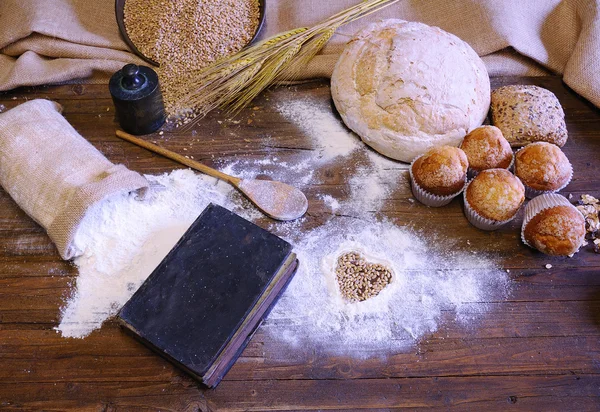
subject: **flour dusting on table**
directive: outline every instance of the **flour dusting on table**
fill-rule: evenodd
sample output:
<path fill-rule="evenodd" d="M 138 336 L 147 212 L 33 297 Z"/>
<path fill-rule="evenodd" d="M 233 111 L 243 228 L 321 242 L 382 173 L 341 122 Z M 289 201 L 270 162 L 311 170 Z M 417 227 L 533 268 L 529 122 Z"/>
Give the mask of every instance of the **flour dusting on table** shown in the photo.
<path fill-rule="evenodd" d="M 389 222 L 363 221 L 340 217 L 302 236 L 297 241 L 295 248 L 300 264 L 300 268 L 277 305 L 262 326 L 274 340 L 282 340 L 297 350 L 304 351 L 317 350 L 335 354 L 359 357 L 381 356 L 388 352 L 411 348 L 419 339 L 439 329 L 444 313 L 451 313 L 457 322 L 469 326 L 486 311 L 486 302 L 504 299 L 509 291 L 507 274 L 496 267 L 493 261 L 483 255 L 447 250 L 419 234 L 400 228 Z M 367 256 L 373 256 L 390 267 L 394 274 L 393 281 L 378 295 L 363 302 L 349 303 L 343 299 L 335 282 L 334 264 L 337 257 L 348 251 L 358 251 Z M 474 308 L 483 313 L 473 313 Z"/>
<path fill-rule="evenodd" d="M 358 136 L 348 130 L 331 109 L 330 105 L 323 101 L 311 99 L 287 99 L 277 105 L 277 109 L 285 118 L 298 126 L 302 132 L 310 137 L 316 147 L 319 151 L 319 160 L 326 162 L 330 161 L 340 156 L 346 156 L 363 146 Z"/>
<path fill-rule="evenodd" d="M 262 327 L 269 337 L 264 349 L 273 351 L 282 344 L 301 350 L 318 349 L 333 353 L 359 357 L 380 356 L 411 347 L 423 337 L 438 330 L 450 313 L 460 324 L 473 325 L 487 310 L 486 302 L 505 298 L 509 285 L 506 273 L 498 269 L 492 259 L 466 251 L 454 251 L 451 242 L 434 240 L 431 234 L 415 233 L 380 218 L 386 202 L 400 186 L 407 185 L 407 165 L 390 160 L 369 149 L 334 116 L 329 105 L 308 98 L 278 106 L 282 115 L 301 129 L 314 148 L 281 161 L 276 152 L 259 159 L 244 158 L 221 163 L 221 170 L 245 179 L 252 179 L 261 175 L 302 188 L 310 184 L 311 196 L 320 200 L 330 214 L 321 226 L 308 231 L 303 226 L 307 217 L 288 222 L 265 221 L 262 214 L 227 184 L 189 170 L 179 170 L 160 176 L 147 176 L 154 188 L 151 200 L 139 201 L 132 195 L 120 195 L 102 202 L 86 217 L 76 238 L 76 245 L 83 254 L 74 261 L 79 270 L 75 291 L 65 303 L 58 331 L 66 337 L 85 337 L 117 312 L 154 269 L 209 202 L 217 203 L 264 227 L 292 243 L 300 261 L 298 272 Z M 343 300 L 337 287 L 332 263 L 341 253 L 354 251 L 386 263 L 394 272 L 393 281 L 377 295 L 363 302 L 350 303 Z M 329 172 L 329 161 L 334 159 L 347 165 L 340 172 L 348 182 L 339 198 L 328 184 L 320 185 Z M 280 342 L 271 347 L 268 342 Z"/>

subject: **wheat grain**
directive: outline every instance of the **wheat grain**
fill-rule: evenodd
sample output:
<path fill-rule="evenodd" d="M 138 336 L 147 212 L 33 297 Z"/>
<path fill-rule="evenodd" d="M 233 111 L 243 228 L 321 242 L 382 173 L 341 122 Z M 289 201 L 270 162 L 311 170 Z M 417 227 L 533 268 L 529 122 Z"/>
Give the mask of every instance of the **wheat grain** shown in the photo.
<path fill-rule="evenodd" d="M 187 83 L 181 83 L 185 88 L 178 91 L 179 99 L 166 108 L 178 123 L 185 123 L 195 116 L 200 118 L 217 107 L 225 109 L 233 115 L 245 107 L 262 91 L 277 80 L 290 80 L 297 76 L 298 70 L 317 54 L 332 36 L 338 27 L 394 3 L 399 0 L 365 0 L 359 4 L 349 8 L 310 28 L 299 28 L 278 34 L 232 56 L 226 57 L 201 70 L 193 72 L 187 79 Z M 261 63 L 260 68 L 251 78 L 242 69 L 232 75 L 227 74 L 228 67 L 241 60 L 250 60 Z M 230 81 L 234 86 L 224 87 Z M 191 105 L 190 102 L 205 102 Z M 236 92 L 222 92 L 235 90 Z"/>
<path fill-rule="evenodd" d="M 259 7 L 258 0 L 168 0 L 126 0 L 124 8 L 124 21 L 129 37 L 143 54 L 158 62 L 161 66 L 157 70 L 167 111 L 172 113 L 175 109 L 174 102 L 180 100 L 182 90 L 188 90 L 190 78 L 194 72 L 226 56 L 232 55 L 239 51 L 248 43 L 255 33 L 259 22 Z M 210 82 L 225 82 L 229 77 L 214 76 L 206 80 Z M 177 111 L 185 112 L 184 107 L 178 106 Z M 241 71 L 245 67 L 238 67 L 236 71 Z M 231 74 L 236 74 L 235 67 Z"/>
<path fill-rule="evenodd" d="M 347 300 L 353 302 L 360 302 L 376 296 L 392 281 L 392 274 L 391 270 L 383 265 L 369 263 L 357 252 L 349 252 L 340 256 L 337 261 L 336 271 L 336 277 L 342 296 Z"/>

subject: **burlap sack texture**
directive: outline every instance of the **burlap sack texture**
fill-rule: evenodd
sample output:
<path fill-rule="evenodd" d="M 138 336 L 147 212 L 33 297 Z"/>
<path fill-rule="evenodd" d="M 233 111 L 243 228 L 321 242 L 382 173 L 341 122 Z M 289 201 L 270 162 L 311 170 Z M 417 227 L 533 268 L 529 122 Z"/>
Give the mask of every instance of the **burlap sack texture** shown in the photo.
<path fill-rule="evenodd" d="M 390 17 L 423 22 L 427 24 L 441 27 L 468 42 L 483 58 L 491 76 L 561 74 L 568 85 L 600 108 L 600 2 L 592 0 L 402 0 L 379 12 L 341 28 L 323 51 L 302 72 L 302 78 L 329 77 L 342 47 L 358 29 L 372 21 Z M 127 62 L 141 62 L 130 53 L 119 35 L 114 14 L 114 0 L 1 0 L 0 8 L 0 90 L 8 90 L 21 85 L 34 85 L 79 80 L 106 82 L 109 76 Z M 358 0 L 267 0 L 267 19 L 262 38 L 291 28 L 312 25 L 349 6 L 358 3 Z"/>
<path fill-rule="evenodd" d="M 60 105 L 49 100 L 37 99 L 22 104 L 0 115 L 0 184 L 24 211 L 44 228 L 56 246 L 63 259 L 72 259 L 76 252 L 72 246 L 73 238 L 80 223 L 90 206 L 113 194 L 138 190 L 142 196 L 149 185 L 145 178 L 121 165 L 114 165 L 79 134 L 61 114 L 62 109 Z"/>

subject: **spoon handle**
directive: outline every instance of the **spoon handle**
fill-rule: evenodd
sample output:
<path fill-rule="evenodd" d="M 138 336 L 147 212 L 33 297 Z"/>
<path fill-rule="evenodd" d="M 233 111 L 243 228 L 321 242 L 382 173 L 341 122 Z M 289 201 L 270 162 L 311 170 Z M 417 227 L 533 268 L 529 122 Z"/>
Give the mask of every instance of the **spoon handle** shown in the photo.
<path fill-rule="evenodd" d="M 224 173 L 176 153 L 151 143 L 127 133 L 117 129 L 116 136 L 129 142 L 175 161 L 213 177 L 226 181 L 236 187 L 238 187 L 241 179 Z"/>

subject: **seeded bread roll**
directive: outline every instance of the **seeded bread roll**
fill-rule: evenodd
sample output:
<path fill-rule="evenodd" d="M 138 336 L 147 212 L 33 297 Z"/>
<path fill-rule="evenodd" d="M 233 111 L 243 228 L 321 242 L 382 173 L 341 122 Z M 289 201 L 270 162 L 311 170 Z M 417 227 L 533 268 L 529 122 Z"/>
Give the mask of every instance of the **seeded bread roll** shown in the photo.
<path fill-rule="evenodd" d="M 528 221 L 523 230 L 523 237 L 526 243 L 544 253 L 549 255 L 566 256 L 576 253 L 584 241 L 585 233 L 585 221 L 583 216 L 576 208 L 571 205 L 560 205 L 545 209 L 536 214 L 532 219 Z"/>
<path fill-rule="evenodd" d="M 412 165 L 412 176 L 416 183 L 423 189 L 428 192 L 437 196 L 445 196 L 454 194 L 458 192 L 464 187 L 466 174 L 468 166 L 468 161 L 466 155 L 461 149 L 450 146 L 441 146 L 430 150 L 416 160 Z"/>
<path fill-rule="evenodd" d="M 515 216 L 525 199 L 525 190 L 523 184 L 511 173 L 505 169 L 489 169 L 481 172 L 471 181 L 466 190 L 465 195 L 465 199 L 471 209 L 479 216 L 486 219 L 499 222 L 507 221 Z"/>
<path fill-rule="evenodd" d="M 537 86 L 527 85 L 512 85 L 498 88 L 491 93 L 491 105 L 492 121 L 502 132 L 504 136 L 513 147 L 519 147 L 534 142 L 543 141 L 555 144 L 561 147 L 566 143 L 568 136 L 562 107 L 556 96 L 548 90 Z"/>
<path fill-rule="evenodd" d="M 458 146 L 465 134 L 482 123 L 487 116 L 490 100 L 490 85 L 486 67 L 475 51 L 461 39 L 436 27 L 431 27 L 421 23 L 390 19 L 371 24 L 357 34 L 348 44 L 341 55 L 333 71 L 331 81 L 331 93 L 337 109 L 346 125 L 360 136 L 364 142 L 386 156 L 408 163 L 432 147 L 446 145 Z"/>

